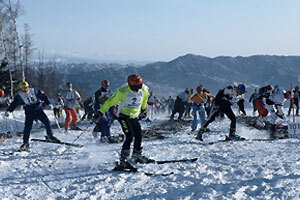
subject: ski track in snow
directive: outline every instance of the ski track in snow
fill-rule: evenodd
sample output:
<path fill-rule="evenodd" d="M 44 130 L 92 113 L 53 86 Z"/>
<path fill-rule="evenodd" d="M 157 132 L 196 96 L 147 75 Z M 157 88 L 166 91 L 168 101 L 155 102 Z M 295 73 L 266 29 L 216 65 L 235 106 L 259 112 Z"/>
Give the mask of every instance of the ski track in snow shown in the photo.
<path fill-rule="evenodd" d="M 0 199 L 7 199 L 300 199 L 300 169 L 299 140 L 291 139 L 264 142 L 258 141 L 225 142 L 212 145 L 204 145 L 199 141 L 195 140 L 196 132 L 191 133 L 189 126 L 186 130 L 180 131 L 163 140 L 143 140 L 143 146 L 145 155 L 157 160 L 177 159 L 198 157 L 198 161 L 191 163 L 170 163 L 159 165 L 155 164 L 139 165 L 141 171 L 160 173 L 175 172 L 171 176 L 147 176 L 142 173 L 127 173 L 113 172 L 114 163 L 118 158 L 122 143 L 110 144 L 100 143 L 92 138 L 91 131 L 93 127 L 87 124 L 80 127 L 88 130 L 74 143 L 83 144 L 84 148 L 78 148 L 54 144 L 34 142 L 30 143 L 30 152 L 18 152 L 13 155 L 0 155 Z M 222 139 L 228 132 L 230 120 L 226 119 L 220 122 L 213 122 L 208 128 L 222 132 L 212 132 L 203 136 L 206 142 Z M 237 124 L 237 133 L 247 138 L 268 138 L 268 133 L 253 129 Z M 1 152 L 17 150 L 22 143 L 22 139 L 15 136 L 0 146 Z M 71 131 L 67 134 L 54 128 L 55 135 L 64 142 L 73 142 L 81 132 Z M 16 111 L 15 117 L 11 117 L 9 126 L 12 130 L 22 129 L 23 111 Z M 31 134 L 31 138 L 43 138 L 45 134 L 45 129 L 38 129 Z M 116 121 L 112 128 L 112 133 L 116 134 L 121 133 L 120 125 Z M 152 123 L 162 122 L 167 117 L 161 116 Z M 5 124 L 5 120 L 1 114 L 0 122 Z M 53 120 L 52 112 L 48 112 L 49 116 Z M 291 122 L 291 118 L 288 118 L 285 123 Z M 142 126 L 147 127 L 143 121 Z M 19 122 L 13 122 L 14 118 Z M 300 119 L 296 118 L 299 123 Z"/>

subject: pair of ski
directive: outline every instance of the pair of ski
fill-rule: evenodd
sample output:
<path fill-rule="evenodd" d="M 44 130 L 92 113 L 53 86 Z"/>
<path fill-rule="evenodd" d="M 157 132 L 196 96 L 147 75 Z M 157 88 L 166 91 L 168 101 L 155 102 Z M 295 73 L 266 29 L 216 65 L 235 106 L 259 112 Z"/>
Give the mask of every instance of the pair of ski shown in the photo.
<path fill-rule="evenodd" d="M 252 141 L 256 141 L 260 142 L 258 141 L 264 142 L 264 141 L 266 142 L 271 141 L 269 142 L 283 139 L 289 139 L 287 138 L 260 138 L 250 139 L 242 138 L 244 139 L 234 140 L 230 140 L 226 139 L 222 140 L 218 140 L 210 142 L 207 143 L 203 142 L 204 145 L 213 145 L 218 143 L 231 142 L 249 141 L 251 142 Z"/>
<path fill-rule="evenodd" d="M 35 139 L 31 139 L 31 141 L 42 142 L 46 143 L 50 143 L 64 145 L 75 147 L 76 147 L 80 148 L 84 146 L 80 144 L 69 143 L 67 142 L 59 142 L 49 141 L 45 139 L 37 139 L 33 138 Z M 19 150 L 15 150 L 17 151 L 6 151 L 2 152 L 2 155 L 7 156 L 12 155 L 19 152 L 23 152 Z"/>
<path fill-rule="evenodd" d="M 156 173 L 141 171 L 137 168 L 132 166 L 129 168 L 121 168 L 117 166 L 112 170 L 115 171 L 120 172 L 137 173 L 141 173 L 147 176 L 168 176 L 174 174 L 174 172 L 164 173 Z M 189 158 L 185 159 L 169 160 L 156 161 L 147 163 L 143 163 L 145 164 L 163 164 L 170 163 L 187 162 L 194 162 L 199 159 L 197 158 Z"/>

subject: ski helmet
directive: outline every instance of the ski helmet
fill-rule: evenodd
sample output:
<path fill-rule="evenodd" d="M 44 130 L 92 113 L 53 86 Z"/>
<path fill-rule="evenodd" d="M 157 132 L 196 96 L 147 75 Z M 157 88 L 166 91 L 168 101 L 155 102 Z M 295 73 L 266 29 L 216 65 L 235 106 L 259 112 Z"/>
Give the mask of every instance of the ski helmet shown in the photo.
<path fill-rule="evenodd" d="M 299 86 L 297 86 L 296 85 L 295 90 L 299 90 Z"/>
<path fill-rule="evenodd" d="M 102 80 L 101 82 L 101 86 L 104 87 L 105 86 L 109 86 L 110 84 L 111 83 L 107 80 Z"/>
<path fill-rule="evenodd" d="M 3 89 L 0 89 L 0 97 L 4 97 L 5 93 Z"/>
<path fill-rule="evenodd" d="M 22 81 L 19 83 L 19 87 L 21 90 L 25 88 L 29 87 L 29 83 L 25 81 Z"/>
<path fill-rule="evenodd" d="M 203 91 L 203 86 L 201 85 L 196 88 L 197 93 L 199 93 Z"/>
<path fill-rule="evenodd" d="M 129 75 L 127 81 L 130 88 L 132 90 L 136 92 L 140 89 L 142 88 L 143 81 L 142 80 L 141 76 L 137 74 L 131 74 L 133 75 Z"/>
<path fill-rule="evenodd" d="M 242 94 L 246 93 L 246 89 L 244 84 L 239 84 L 237 88 L 238 91 Z"/>
<path fill-rule="evenodd" d="M 67 82 L 66 85 L 68 87 L 72 87 L 72 83 L 71 82 Z"/>
<path fill-rule="evenodd" d="M 272 88 L 273 90 L 272 85 L 268 85 L 267 88 L 268 90 L 272 90 Z"/>

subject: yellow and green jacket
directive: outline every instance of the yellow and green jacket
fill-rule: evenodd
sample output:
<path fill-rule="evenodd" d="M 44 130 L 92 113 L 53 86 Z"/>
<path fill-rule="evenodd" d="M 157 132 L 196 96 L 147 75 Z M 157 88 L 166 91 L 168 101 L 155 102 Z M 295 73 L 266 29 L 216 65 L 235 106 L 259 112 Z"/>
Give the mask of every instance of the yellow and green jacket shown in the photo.
<path fill-rule="evenodd" d="M 119 104 L 118 111 L 119 115 L 121 112 L 122 114 L 127 116 L 130 118 L 137 118 L 142 110 L 146 109 L 147 107 L 147 103 L 149 95 L 148 88 L 145 84 L 143 84 L 142 89 L 138 92 L 136 92 L 132 91 L 128 85 L 117 90 L 103 105 L 99 110 L 103 115 L 110 107 L 111 107 L 117 104 Z"/>

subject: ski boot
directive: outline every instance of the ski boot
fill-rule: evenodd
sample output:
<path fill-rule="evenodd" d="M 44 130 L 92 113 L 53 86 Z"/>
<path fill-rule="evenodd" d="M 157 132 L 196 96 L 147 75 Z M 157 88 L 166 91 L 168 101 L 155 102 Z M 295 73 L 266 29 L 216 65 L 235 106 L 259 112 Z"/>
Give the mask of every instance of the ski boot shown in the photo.
<path fill-rule="evenodd" d="M 70 129 L 73 130 L 78 131 L 82 131 L 82 129 L 75 125 L 71 125 Z"/>
<path fill-rule="evenodd" d="M 29 150 L 29 143 L 23 143 L 20 147 L 19 151 L 25 151 Z"/>
<path fill-rule="evenodd" d="M 50 135 L 46 136 L 45 135 L 45 140 L 51 142 L 57 143 L 61 143 L 61 141 L 54 136 L 52 135 L 48 136 Z"/>
<path fill-rule="evenodd" d="M 112 170 L 117 171 L 121 171 L 136 172 L 137 170 L 138 169 L 134 167 L 128 162 L 128 158 L 130 154 L 130 150 L 122 150 L 121 152 L 120 161 L 115 163 L 117 164 L 116 165 L 114 169 Z"/>
<path fill-rule="evenodd" d="M 134 149 L 133 152 L 131 159 L 131 162 L 134 163 L 138 163 L 142 164 L 149 163 L 153 163 L 156 161 L 154 160 L 142 155 L 142 149 L 138 150 Z"/>
<path fill-rule="evenodd" d="M 230 141 L 228 140 L 233 140 L 237 141 L 241 140 L 245 140 L 246 139 L 240 136 L 236 135 L 235 130 L 236 129 L 232 130 L 234 129 L 230 129 L 230 131 L 229 136 L 226 136 L 225 140 Z"/>
<path fill-rule="evenodd" d="M 203 136 L 203 134 L 206 130 L 206 128 L 202 127 L 201 127 L 196 138 L 198 140 L 203 141 L 202 134 Z"/>

